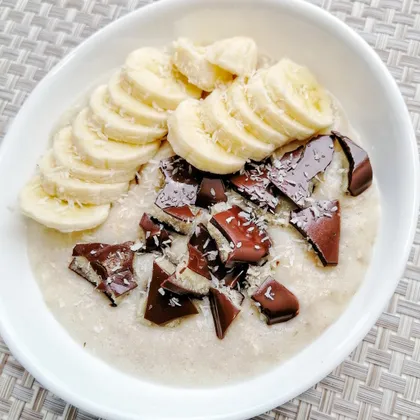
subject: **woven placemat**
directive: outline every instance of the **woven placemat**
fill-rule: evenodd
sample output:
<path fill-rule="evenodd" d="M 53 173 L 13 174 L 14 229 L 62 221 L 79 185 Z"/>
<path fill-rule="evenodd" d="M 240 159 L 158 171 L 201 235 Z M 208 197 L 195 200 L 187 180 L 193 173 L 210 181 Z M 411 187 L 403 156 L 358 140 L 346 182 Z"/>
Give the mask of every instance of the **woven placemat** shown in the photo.
<path fill-rule="evenodd" d="M 311 389 L 292 401 L 256 418 L 261 420 L 310 419 L 316 420 L 373 419 L 377 420 L 404 419 L 420 420 L 420 223 L 404 276 L 386 310 L 364 340 L 350 356 L 326 378 Z M 0 0 L 0 140 L 4 135 L 8 125 L 34 87 L 59 60 L 84 39 L 113 20 L 147 3 L 140 0 Z M 316 4 L 328 10 L 360 33 L 386 64 L 397 81 L 407 103 L 419 142 L 420 131 L 420 0 L 311 0 Z M 23 419 L 27 420 L 48 419 L 97 419 L 91 415 L 68 404 L 44 388 L 23 368 L 0 339 L 0 415 L 2 419 Z"/>

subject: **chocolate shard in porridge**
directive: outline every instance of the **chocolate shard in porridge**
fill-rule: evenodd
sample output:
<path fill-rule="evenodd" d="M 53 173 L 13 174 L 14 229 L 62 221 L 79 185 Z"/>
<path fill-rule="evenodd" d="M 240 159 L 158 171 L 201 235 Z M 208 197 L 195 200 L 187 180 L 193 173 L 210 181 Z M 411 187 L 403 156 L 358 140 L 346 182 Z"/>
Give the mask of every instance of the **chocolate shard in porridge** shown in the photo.
<path fill-rule="evenodd" d="M 320 335 L 339 317 L 363 279 L 371 258 L 380 213 L 378 193 L 369 158 L 336 99 L 316 79 L 309 70 L 286 58 L 257 67 L 257 47 L 253 41 L 239 37 L 205 46 L 178 40 L 172 52 L 149 48 L 134 50 L 108 83 L 93 91 L 88 105 L 55 135 L 47 162 L 22 191 L 20 199 L 23 213 L 39 223 L 28 223 L 28 255 L 47 304 L 68 332 L 90 352 L 117 368 L 142 378 L 180 386 L 219 385 L 252 377 L 293 356 Z M 186 49 L 197 48 L 206 71 L 198 71 Z M 145 83 L 138 68 L 156 69 L 156 84 Z M 248 53 L 240 57 L 231 49 L 239 39 L 246 44 Z M 88 280 L 78 282 L 72 271 Z"/>
<path fill-rule="evenodd" d="M 262 314 L 266 317 L 266 321 L 268 325 L 289 321 L 291 319 L 297 316 L 299 312 L 299 303 L 295 295 L 284 286 L 274 279 L 270 278 L 263 283 L 251 297 L 256 303 Z"/>
<path fill-rule="evenodd" d="M 369 157 L 365 150 L 352 141 L 351 139 L 335 131 L 331 132 L 340 144 L 349 162 L 350 168 L 348 174 L 348 190 L 352 196 L 356 196 L 360 194 L 368 188 L 372 184 L 373 172 Z"/>
<path fill-rule="evenodd" d="M 337 265 L 339 257 L 340 229 L 340 205 L 338 200 L 331 201 L 317 201 L 307 208 L 296 210 L 291 212 L 290 224 L 296 228 L 309 242 L 319 257 L 324 266 L 331 265 Z"/>

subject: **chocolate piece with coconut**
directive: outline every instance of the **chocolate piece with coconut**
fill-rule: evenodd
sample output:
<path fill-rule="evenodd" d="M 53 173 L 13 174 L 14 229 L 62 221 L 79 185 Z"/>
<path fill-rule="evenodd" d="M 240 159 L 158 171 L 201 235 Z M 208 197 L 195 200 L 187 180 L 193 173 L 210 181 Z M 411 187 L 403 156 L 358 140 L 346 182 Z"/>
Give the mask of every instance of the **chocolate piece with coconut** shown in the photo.
<path fill-rule="evenodd" d="M 295 295 L 283 285 L 271 278 L 270 278 L 265 281 L 251 297 L 255 302 L 262 314 L 265 315 L 267 324 L 271 325 L 288 321 L 298 315 L 299 311 L 299 303 Z"/>
<path fill-rule="evenodd" d="M 133 265 L 134 253 L 132 249 L 134 242 L 127 242 L 122 244 L 112 245 L 97 243 L 76 245 L 73 250 L 73 259 L 68 267 L 94 285 L 109 298 L 113 306 L 117 306 L 120 301 L 124 297 L 132 290 L 138 286 L 134 276 Z"/>
<path fill-rule="evenodd" d="M 349 163 L 348 182 L 348 191 L 353 196 L 357 196 L 364 192 L 372 184 L 373 172 L 369 157 L 366 151 L 355 143 L 349 138 L 333 130 L 332 134 L 337 139 L 340 144 Z"/>
<path fill-rule="evenodd" d="M 327 135 L 320 135 L 311 140 L 304 146 L 285 154 L 281 159 L 277 159 L 273 161 L 273 165 L 268 175 L 269 178 L 279 191 L 301 208 L 306 205 L 306 199 L 311 196 L 313 189 L 313 180 L 319 173 L 324 172 L 331 162 L 334 154 L 334 140 L 333 136 Z"/>
<path fill-rule="evenodd" d="M 290 223 L 305 237 L 312 246 L 324 266 L 337 265 L 339 258 L 340 226 L 341 218 L 339 201 L 336 200 L 332 201 L 316 201 L 310 207 L 293 211 L 291 213 Z"/>
<path fill-rule="evenodd" d="M 258 225 L 250 213 L 246 212 L 238 206 L 235 205 L 227 210 L 214 214 L 208 225 L 209 232 L 215 240 L 218 246 L 222 261 L 226 263 L 240 262 L 249 263 L 257 263 L 268 254 L 271 242 L 264 227 Z"/>
<path fill-rule="evenodd" d="M 245 198 L 256 204 L 262 209 L 266 209 L 274 213 L 274 211 L 279 202 L 278 199 L 274 194 L 274 187 L 270 180 L 268 175 L 271 170 L 271 165 L 266 162 L 261 164 L 254 163 L 250 163 L 245 166 L 244 171 L 229 178 L 229 182 L 236 191 Z"/>
<path fill-rule="evenodd" d="M 211 285 L 211 275 L 209 270 L 207 261 L 201 252 L 195 248 L 190 244 L 188 244 L 188 256 L 185 261 L 181 262 L 177 267 L 175 273 L 166 279 L 161 285 L 162 288 L 178 295 L 189 295 L 199 297 L 207 295 Z"/>
<path fill-rule="evenodd" d="M 171 240 L 169 233 L 164 224 L 148 213 L 144 213 L 140 221 L 140 227 L 143 229 L 145 237 L 145 248 L 147 252 L 155 251 L 170 246 Z"/>
<path fill-rule="evenodd" d="M 174 320 L 188 316 L 198 314 L 198 310 L 192 302 L 189 297 L 177 295 L 165 290 L 160 286 L 171 276 L 157 263 L 153 262 L 153 269 L 152 278 L 149 285 L 145 311 L 144 316 L 145 319 L 157 325 L 164 325 Z"/>
<path fill-rule="evenodd" d="M 240 308 L 238 304 L 235 304 L 233 300 L 225 293 L 221 289 L 211 288 L 209 296 L 210 304 L 215 327 L 216 334 L 219 339 L 223 339 L 225 336 L 228 329 L 240 312 Z"/>
<path fill-rule="evenodd" d="M 219 178 L 212 178 L 204 177 L 202 180 L 197 194 L 196 205 L 203 208 L 208 208 L 218 203 L 223 202 L 227 202 L 227 198 L 225 190 L 225 186 L 223 180 Z"/>

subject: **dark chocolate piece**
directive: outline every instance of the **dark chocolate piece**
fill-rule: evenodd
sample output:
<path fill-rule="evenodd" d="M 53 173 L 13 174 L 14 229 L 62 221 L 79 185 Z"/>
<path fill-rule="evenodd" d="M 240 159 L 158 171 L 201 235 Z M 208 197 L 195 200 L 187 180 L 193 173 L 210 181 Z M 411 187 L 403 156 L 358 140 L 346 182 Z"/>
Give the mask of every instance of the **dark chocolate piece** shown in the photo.
<path fill-rule="evenodd" d="M 137 287 L 137 283 L 134 278 L 133 267 L 134 252 L 132 250 L 133 242 L 127 242 L 122 244 L 110 245 L 97 243 L 85 244 L 77 244 L 73 250 L 73 258 L 69 266 L 70 269 L 96 286 L 99 291 L 104 292 L 107 297 L 111 300 L 113 306 L 117 306 L 119 300 L 130 291 Z"/>
<path fill-rule="evenodd" d="M 207 261 L 203 254 L 200 251 L 190 244 L 188 244 L 188 252 L 189 252 L 187 269 L 188 268 L 197 274 L 210 280 L 211 280 L 211 277 Z"/>
<path fill-rule="evenodd" d="M 291 212 L 291 217 L 290 222 L 309 242 L 319 257 L 324 266 L 334 265 L 338 265 L 339 253 L 340 231 L 340 205 L 338 200 L 332 201 L 320 201 L 316 202 L 310 207 Z"/>
<path fill-rule="evenodd" d="M 273 185 L 268 177 L 268 174 L 271 169 L 271 165 L 264 163 L 259 164 L 251 163 L 246 165 L 244 173 L 231 176 L 229 181 L 236 191 L 245 198 L 256 204 L 263 209 L 267 209 L 273 212 L 278 204 L 278 199 L 273 194 Z"/>
<path fill-rule="evenodd" d="M 261 312 L 266 316 L 266 321 L 268 325 L 285 322 L 297 316 L 299 312 L 299 303 L 295 295 L 282 285 L 273 279 L 270 278 L 263 283 L 251 297 L 256 302 L 257 302 Z"/>
<path fill-rule="evenodd" d="M 229 327 L 234 320 L 236 318 L 240 311 L 225 294 L 215 288 L 211 288 L 210 291 L 209 297 L 215 328 L 217 337 L 220 339 L 223 339 Z"/>
<path fill-rule="evenodd" d="M 174 207 L 167 207 L 162 209 L 164 212 L 177 219 L 184 222 L 190 223 L 194 220 L 195 216 L 191 209 L 188 205 L 184 205 L 186 206 Z"/>
<path fill-rule="evenodd" d="M 241 287 L 244 282 L 245 281 L 248 267 L 248 264 L 235 264 L 235 266 L 227 270 L 227 273 L 223 280 L 223 284 L 228 287 L 237 289 Z"/>
<path fill-rule="evenodd" d="M 82 244 L 76 244 L 73 249 L 72 255 L 75 256 L 80 256 L 84 257 L 90 261 L 95 259 L 98 252 L 105 248 L 109 246 L 109 244 L 99 243 L 86 243 Z"/>
<path fill-rule="evenodd" d="M 146 239 L 146 251 L 148 252 L 161 249 L 163 247 L 171 245 L 171 240 L 168 232 L 163 224 L 153 217 L 147 213 L 144 213 L 142 217 L 140 222 L 140 226 L 144 231 Z"/>
<path fill-rule="evenodd" d="M 203 208 L 207 208 L 220 202 L 227 202 L 227 197 L 225 191 L 225 187 L 223 181 L 219 178 L 210 178 L 204 177 L 202 180 L 197 194 L 196 205 Z"/>
<path fill-rule="evenodd" d="M 309 141 L 304 148 L 300 147 L 293 151 L 287 153 L 280 159 L 274 161 L 273 166 L 269 172 L 269 178 L 282 194 L 286 196 L 298 206 L 302 208 L 305 204 L 306 199 L 312 194 L 313 186 L 312 180 L 318 174 L 325 171 L 331 162 L 334 152 L 334 141 L 332 136 L 326 135 L 320 135 Z"/>
<path fill-rule="evenodd" d="M 129 270 L 128 270 L 115 273 L 110 276 L 106 278 L 97 286 L 97 290 L 103 292 L 112 302 L 113 306 L 117 306 L 118 300 L 123 296 L 138 286 L 137 282 L 135 281 L 133 273 Z M 94 267 L 95 271 L 97 271 L 97 267 Z"/>
<path fill-rule="evenodd" d="M 355 143 L 349 138 L 333 130 L 332 134 L 339 142 L 349 163 L 348 182 L 348 190 L 352 196 L 357 196 L 366 190 L 372 184 L 373 172 L 369 157 L 366 151 Z"/>
<path fill-rule="evenodd" d="M 169 158 L 161 160 L 160 163 L 160 169 L 165 178 L 165 182 L 172 181 L 177 182 L 183 184 L 187 184 L 194 185 L 198 186 L 201 173 L 184 159 L 178 156 L 174 156 Z"/>
<path fill-rule="evenodd" d="M 209 222 L 218 229 L 231 245 L 231 249 L 228 256 L 226 263 L 235 262 L 246 262 L 255 263 L 268 254 L 271 243 L 265 229 L 258 227 L 256 223 L 251 219 L 251 215 L 243 210 L 238 206 L 234 205 L 228 210 L 215 214 Z"/>
<path fill-rule="evenodd" d="M 175 273 L 171 275 L 168 278 L 162 282 L 161 287 L 166 291 L 174 293 L 176 295 L 194 295 L 191 290 L 184 287 L 179 284 L 176 280 L 176 275 Z"/>
<path fill-rule="evenodd" d="M 208 231 L 204 224 L 200 223 L 195 229 L 194 233 L 190 239 L 189 244 L 196 248 L 207 260 L 208 267 L 211 272 L 214 276 L 220 280 L 225 277 L 226 272 L 225 267 L 221 260 L 218 250 L 216 242 L 211 236 Z"/>
<path fill-rule="evenodd" d="M 176 295 L 168 291 L 164 291 L 161 287 L 162 283 L 171 276 L 165 271 L 155 262 L 153 264 L 153 272 L 151 282 L 150 282 L 144 317 L 147 320 L 158 325 L 162 325 L 179 318 L 191 315 L 198 314 L 198 310 L 192 302 L 189 297 L 185 296 Z"/>

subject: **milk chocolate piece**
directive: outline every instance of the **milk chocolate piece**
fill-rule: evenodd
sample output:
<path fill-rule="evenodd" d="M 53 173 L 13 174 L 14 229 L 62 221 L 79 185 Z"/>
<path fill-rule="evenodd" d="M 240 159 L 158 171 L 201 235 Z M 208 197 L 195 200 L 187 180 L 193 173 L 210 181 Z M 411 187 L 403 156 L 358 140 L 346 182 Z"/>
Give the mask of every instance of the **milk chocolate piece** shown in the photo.
<path fill-rule="evenodd" d="M 197 194 L 196 205 L 200 207 L 207 208 L 211 206 L 220 202 L 227 202 L 227 197 L 225 191 L 225 187 L 223 181 L 219 178 L 210 178 L 204 177 L 202 180 Z"/>
<path fill-rule="evenodd" d="M 164 212 L 177 219 L 184 222 L 190 223 L 194 220 L 195 216 L 191 209 L 188 205 L 184 205 L 186 206 L 174 207 L 169 207 L 161 209 L 164 211 Z"/>
<path fill-rule="evenodd" d="M 304 148 L 300 147 L 294 151 L 286 153 L 281 159 L 273 161 L 273 166 L 269 172 L 269 178 L 279 191 L 285 195 L 299 207 L 304 207 L 306 199 L 312 194 L 313 186 L 311 180 L 318 174 L 325 171 L 331 162 L 334 152 L 334 141 L 332 136 L 326 135 L 320 135 L 309 141 Z"/>
<path fill-rule="evenodd" d="M 348 182 L 348 190 L 352 196 L 357 196 L 366 190 L 372 184 L 373 172 L 369 157 L 366 151 L 355 143 L 349 138 L 333 130 L 332 134 L 339 142 L 344 152 L 349 163 Z"/>
<path fill-rule="evenodd" d="M 332 201 L 319 201 L 314 203 L 311 207 L 291 212 L 291 218 L 290 223 L 306 238 L 316 252 L 324 266 L 337 265 L 339 257 L 340 227 L 340 205 L 338 200 Z"/>
<path fill-rule="evenodd" d="M 109 244 L 101 243 L 85 243 L 81 244 L 76 244 L 73 249 L 72 255 L 75 256 L 80 256 L 84 257 L 90 261 L 95 259 L 98 252 L 105 248 L 109 246 Z"/>
<path fill-rule="evenodd" d="M 204 256 L 200 251 L 190 244 L 188 244 L 188 250 L 189 254 L 188 259 L 188 263 L 187 267 L 191 270 L 197 274 L 202 276 L 210 280 L 211 280 L 211 277 L 207 261 Z"/>
<path fill-rule="evenodd" d="M 195 229 L 194 233 L 190 239 L 189 244 L 196 248 L 202 255 L 206 258 L 208 267 L 211 272 L 214 276 L 220 280 L 225 277 L 226 273 L 225 267 L 221 260 L 218 250 L 216 242 L 211 236 L 208 231 L 204 224 L 200 223 Z"/>
<path fill-rule="evenodd" d="M 184 159 L 178 156 L 174 156 L 169 158 L 161 160 L 160 163 L 160 169 L 164 177 L 166 182 L 172 181 L 177 182 L 183 184 L 187 184 L 194 185 L 198 186 L 201 173 Z"/>
<path fill-rule="evenodd" d="M 176 295 L 168 291 L 161 291 L 161 284 L 171 276 L 165 271 L 155 262 L 153 264 L 153 272 L 151 282 L 150 282 L 144 317 L 147 320 L 158 325 L 162 325 L 179 318 L 191 315 L 198 314 L 198 311 L 188 296 L 184 296 Z"/>
<path fill-rule="evenodd" d="M 265 230 L 257 225 L 251 218 L 251 215 L 243 210 L 238 206 L 234 205 L 228 210 L 215 214 L 209 222 L 216 227 L 227 240 L 231 244 L 231 248 L 228 254 L 227 263 L 234 262 L 246 262 L 255 263 L 267 255 L 271 244 L 270 240 Z"/>
<path fill-rule="evenodd" d="M 104 271 L 103 275 L 97 271 L 101 276 L 104 280 L 114 274 L 123 271 L 132 270 L 133 264 L 134 252 L 130 249 L 134 242 L 127 242 L 122 244 L 112 245 L 106 247 L 96 254 L 95 260 L 91 262 L 93 269 L 95 264 L 100 264 Z"/>
<path fill-rule="evenodd" d="M 240 309 L 234 305 L 232 301 L 223 293 L 217 289 L 211 287 L 209 297 L 217 338 L 223 339 L 229 327 L 239 313 Z"/>
<path fill-rule="evenodd" d="M 245 198 L 256 204 L 263 209 L 267 209 L 273 212 L 278 204 L 278 199 L 274 196 L 273 185 L 268 177 L 268 173 L 271 169 L 271 165 L 265 163 L 259 164 L 250 163 L 252 164 L 246 164 L 244 173 L 233 175 L 229 180 L 230 183 L 237 192 Z"/>
<path fill-rule="evenodd" d="M 248 267 L 248 264 L 235 264 L 235 266 L 227 270 L 227 273 L 223 280 L 224 285 L 231 288 L 240 288 L 244 282 L 245 281 Z"/>
<path fill-rule="evenodd" d="M 146 239 L 146 251 L 148 252 L 161 249 L 163 247 L 171 245 L 171 240 L 168 232 L 163 224 L 153 217 L 147 213 L 144 213 L 142 217 L 140 222 L 140 226 L 144 231 Z"/>
<path fill-rule="evenodd" d="M 282 285 L 273 279 L 270 278 L 263 283 L 251 297 L 256 303 L 257 301 L 260 310 L 266 317 L 266 321 L 268 325 L 285 322 L 297 316 L 299 312 L 299 303 L 295 295 Z"/>
<path fill-rule="evenodd" d="M 191 296 L 195 294 L 191 291 L 191 290 L 180 285 L 176 280 L 176 274 L 174 273 L 161 283 L 161 287 L 166 291 L 171 292 L 176 295 L 189 295 Z"/>

